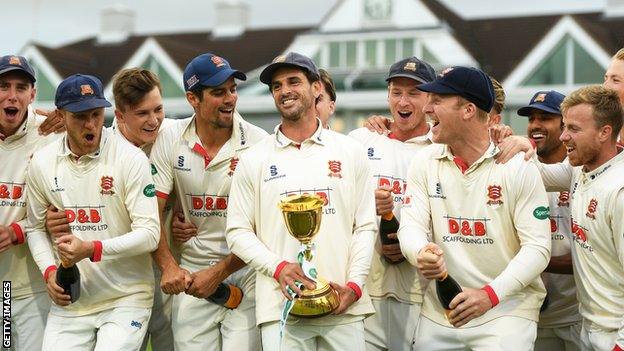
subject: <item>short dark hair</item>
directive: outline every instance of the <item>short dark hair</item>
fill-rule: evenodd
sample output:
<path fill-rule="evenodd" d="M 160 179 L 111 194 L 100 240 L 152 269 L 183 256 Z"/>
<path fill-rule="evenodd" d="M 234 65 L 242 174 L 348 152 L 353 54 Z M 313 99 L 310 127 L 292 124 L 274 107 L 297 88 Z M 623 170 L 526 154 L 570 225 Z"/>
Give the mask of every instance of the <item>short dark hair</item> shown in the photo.
<path fill-rule="evenodd" d="M 127 106 L 135 106 L 150 92 L 156 87 L 162 92 L 161 84 L 157 75 L 150 71 L 142 68 L 129 68 L 119 71 L 113 78 L 113 92 L 116 108 L 117 108 L 123 111 Z"/>

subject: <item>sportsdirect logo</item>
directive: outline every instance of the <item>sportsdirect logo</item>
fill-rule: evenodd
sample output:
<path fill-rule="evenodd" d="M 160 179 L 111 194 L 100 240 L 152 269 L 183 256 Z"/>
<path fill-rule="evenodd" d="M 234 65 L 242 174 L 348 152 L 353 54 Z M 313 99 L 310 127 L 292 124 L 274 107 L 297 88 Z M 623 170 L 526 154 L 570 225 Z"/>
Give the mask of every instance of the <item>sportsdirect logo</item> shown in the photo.
<path fill-rule="evenodd" d="M 148 184 L 143 190 L 143 194 L 147 197 L 154 197 L 156 193 L 155 186 L 154 184 Z"/>
<path fill-rule="evenodd" d="M 542 220 L 549 218 L 549 214 L 550 212 L 548 207 L 541 206 L 536 208 L 535 208 L 533 212 L 533 216 L 537 219 Z"/>

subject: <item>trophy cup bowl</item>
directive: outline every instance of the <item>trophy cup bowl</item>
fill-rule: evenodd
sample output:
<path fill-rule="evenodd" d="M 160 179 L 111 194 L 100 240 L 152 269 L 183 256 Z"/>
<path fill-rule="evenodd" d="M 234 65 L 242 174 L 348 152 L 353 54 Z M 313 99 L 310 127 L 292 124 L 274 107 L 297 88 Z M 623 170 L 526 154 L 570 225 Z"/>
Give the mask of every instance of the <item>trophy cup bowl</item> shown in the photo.
<path fill-rule="evenodd" d="M 324 202 L 319 196 L 304 194 L 290 196 L 283 200 L 279 204 L 288 231 L 288 233 L 307 247 L 304 253 L 304 259 L 308 261 L 312 260 L 312 253 L 309 246 L 313 238 L 318 232 L 321 222 L 322 209 Z M 313 318 L 327 315 L 339 306 L 339 300 L 338 293 L 323 279 L 318 276 L 315 290 L 309 290 L 302 288 L 302 294 L 296 298 L 295 302 L 290 314 L 297 317 L 308 318 Z"/>

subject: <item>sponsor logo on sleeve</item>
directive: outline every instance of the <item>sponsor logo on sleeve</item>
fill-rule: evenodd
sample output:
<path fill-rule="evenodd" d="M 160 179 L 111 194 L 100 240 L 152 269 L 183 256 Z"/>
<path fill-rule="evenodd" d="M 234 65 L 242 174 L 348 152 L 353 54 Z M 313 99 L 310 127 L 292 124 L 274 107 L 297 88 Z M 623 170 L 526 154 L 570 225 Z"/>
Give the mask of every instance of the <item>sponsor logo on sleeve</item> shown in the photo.
<path fill-rule="evenodd" d="M 156 193 L 155 186 L 154 184 L 148 184 L 143 190 L 143 194 L 147 197 L 154 197 Z"/>
<path fill-rule="evenodd" d="M 540 206 L 540 207 L 535 208 L 533 212 L 533 216 L 537 219 L 542 220 L 549 218 L 549 208 L 544 206 Z"/>
<path fill-rule="evenodd" d="M 157 169 L 154 164 L 151 164 L 151 174 L 154 175 L 158 173 Z"/>

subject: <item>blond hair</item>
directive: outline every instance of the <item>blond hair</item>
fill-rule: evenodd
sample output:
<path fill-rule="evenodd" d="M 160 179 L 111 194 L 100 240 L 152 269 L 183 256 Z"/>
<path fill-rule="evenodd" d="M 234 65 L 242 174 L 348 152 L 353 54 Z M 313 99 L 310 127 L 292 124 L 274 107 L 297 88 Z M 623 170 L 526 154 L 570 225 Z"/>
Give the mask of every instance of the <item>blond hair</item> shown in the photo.
<path fill-rule="evenodd" d="M 491 77 L 489 77 L 492 83 L 495 95 L 495 98 L 493 106 L 494 111 L 498 114 L 499 114 L 503 111 L 505 104 L 506 95 L 502 85 L 499 81 L 494 78 L 490 76 Z"/>
<path fill-rule="evenodd" d="M 624 48 L 622 48 L 617 51 L 617 52 L 613 57 L 613 59 L 624 60 Z"/>
<path fill-rule="evenodd" d="M 616 91 L 599 85 L 591 85 L 579 89 L 566 96 L 561 105 L 561 113 L 565 116 L 568 110 L 572 107 L 583 104 L 589 104 L 592 108 L 592 113 L 597 128 L 601 128 L 606 125 L 612 126 L 612 139 L 616 140 L 622 126 L 623 120 L 623 109 Z"/>

